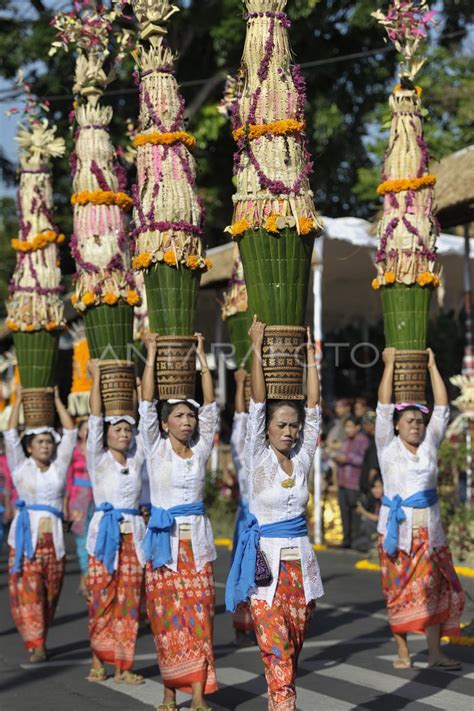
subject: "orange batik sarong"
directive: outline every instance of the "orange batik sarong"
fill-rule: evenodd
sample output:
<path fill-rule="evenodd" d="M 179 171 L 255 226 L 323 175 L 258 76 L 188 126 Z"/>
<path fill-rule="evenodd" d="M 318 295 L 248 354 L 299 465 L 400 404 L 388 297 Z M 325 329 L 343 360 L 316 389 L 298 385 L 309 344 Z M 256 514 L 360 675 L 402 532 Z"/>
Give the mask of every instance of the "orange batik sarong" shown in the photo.
<path fill-rule="evenodd" d="M 268 686 L 269 701 L 268 706 L 269 711 L 294 711 L 296 707 L 296 692 L 295 683 L 298 659 L 311 618 L 315 602 L 306 603 L 303 583 L 301 563 L 298 559 L 294 561 L 281 561 L 277 588 L 271 607 L 265 601 L 251 597 L 250 608 L 255 627 L 255 632 L 265 668 L 265 674 Z"/>
<path fill-rule="evenodd" d="M 115 665 L 116 669 L 122 671 L 131 669 L 133 662 L 139 622 L 140 601 L 144 571 L 136 555 L 132 534 L 122 534 L 117 568 L 111 576 L 103 563 L 93 556 L 89 556 L 89 564 L 87 581 L 89 616 L 89 637 L 92 651 L 102 661 Z"/>
<path fill-rule="evenodd" d="M 460 582 L 454 569 L 450 549 L 446 546 L 429 551 L 428 528 L 413 529 L 411 555 L 399 549 L 394 556 L 389 556 L 383 548 L 383 537 L 379 537 L 379 553 L 381 569 L 382 588 L 386 604 L 389 623 L 393 633 L 423 632 L 428 627 L 439 624 L 442 636 L 456 636 L 460 634 L 460 620 L 464 604 L 464 595 Z"/>
<path fill-rule="evenodd" d="M 52 533 L 40 533 L 33 560 L 23 557 L 22 573 L 11 573 L 15 556 L 15 550 L 10 547 L 9 566 L 9 593 L 11 613 L 15 624 L 22 637 L 26 650 L 31 651 L 45 645 L 48 629 L 53 619 L 63 583 L 65 564 L 65 557 L 57 561 Z"/>
<path fill-rule="evenodd" d="M 146 570 L 146 591 L 148 616 L 155 643 L 161 676 L 165 687 L 192 693 L 192 683 L 202 682 L 204 695 L 217 691 L 213 645 L 213 629 L 215 594 L 212 563 L 208 563 L 197 573 L 195 566 L 191 540 L 184 539 L 179 542 L 178 569 L 176 573 L 165 566 L 154 569 L 149 561 Z"/>

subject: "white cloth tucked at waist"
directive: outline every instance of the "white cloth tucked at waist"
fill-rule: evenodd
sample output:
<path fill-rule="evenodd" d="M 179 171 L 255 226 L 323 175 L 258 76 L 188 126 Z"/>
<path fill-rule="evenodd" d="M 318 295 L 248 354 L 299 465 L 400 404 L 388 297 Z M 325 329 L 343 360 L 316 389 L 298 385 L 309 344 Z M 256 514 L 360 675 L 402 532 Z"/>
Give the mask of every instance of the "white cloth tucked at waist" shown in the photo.
<path fill-rule="evenodd" d="M 281 549 L 280 558 L 281 561 L 291 561 L 300 560 L 301 558 L 300 552 L 299 548 L 295 547 L 287 547 Z"/>

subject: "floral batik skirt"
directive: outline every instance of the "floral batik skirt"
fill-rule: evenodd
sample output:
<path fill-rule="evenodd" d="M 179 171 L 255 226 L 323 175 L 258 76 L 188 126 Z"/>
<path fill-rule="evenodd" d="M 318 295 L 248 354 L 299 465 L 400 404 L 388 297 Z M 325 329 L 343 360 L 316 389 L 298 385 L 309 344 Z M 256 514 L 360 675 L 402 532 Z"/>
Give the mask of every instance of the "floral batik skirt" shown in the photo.
<path fill-rule="evenodd" d="M 155 643 L 161 676 L 166 687 L 191 693 L 193 683 L 202 682 L 204 693 L 214 693 L 217 689 L 213 648 L 213 628 L 215 592 L 212 563 L 207 563 L 198 573 L 195 567 L 191 540 L 184 539 L 179 542 L 178 569 L 176 573 L 165 566 L 155 569 L 148 562 L 146 570 L 146 592 L 148 616 Z"/>
<path fill-rule="evenodd" d="M 65 557 L 57 561 L 52 533 L 40 533 L 33 560 L 23 559 L 22 573 L 11 573 L 14 562 L 15 550 L 10 548 L 9 571 L 9 592 L 11 612 L 15 624 L 23 639 L 26 649 L 31 651 L 45 644 L 48 628 L 53 619 L 63 582 L 65 566 Z"/>
<path fill-rule="evenodd" d="M 139 623 L 140 601 L 144 571 L 137 557 L 132 534 L 122 534 L 117 568 L 111 575 L 103 564 L 93 556 L 89 557 L 87 587 L 89 598 L 89 637 L 92 651 L 101 661 L 114 664 L 117 670 L 124 671 L 132 668 Z"/>
<path fill-rule="evenodd" d="M 379 538 L 379 553 L 381 568 L 382 588 L 387 608 L 388 619 L 393 633 L 422 632 L 428 627 L 440 624 L 442 636 L 456 636 L 460 634 L 460 619 L 464 604 L 464 593 L 454 568 L 449 548 L 445 546 L 429 551 L 428 528 L 413 529 L 411 555 L 399 549 L 394 556 L 389 556 L 383 548 L 383 536 Z"/>
<path fill-rule="evenodd" d="M 278 584 L 271 607 L 264 601 L 251 596 L 250 605 L 258 644 L 262 655 L 268 687 L 269 700 L 268 711 L 294 711 L 296 707 L 296 692 L 295 683 L 298 659 L 314 607 L 314 601 L 306 603 L 302 576 L 301 561 L 281 561 Z"/>

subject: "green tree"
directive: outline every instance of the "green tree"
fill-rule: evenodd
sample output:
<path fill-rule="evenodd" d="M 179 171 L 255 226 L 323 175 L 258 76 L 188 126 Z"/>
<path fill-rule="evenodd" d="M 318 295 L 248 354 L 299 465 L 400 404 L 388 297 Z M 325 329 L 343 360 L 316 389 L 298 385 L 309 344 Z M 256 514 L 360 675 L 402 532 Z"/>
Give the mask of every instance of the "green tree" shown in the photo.
<path fill-rule="evenodd" d="M 385 141 L 380 129 L 390 87 L 395 77 L 395 53 L 384 45 L 382 32 L 369 14 L 381 4 L 375 0 L 288 0 L 288 11 L 292 24 L 290 35 L 296 61 L 301 64 L 307 84 L 307 127 L 315 170 L 312 179 L 318 210 L 330 216 L 357 215 L 366 217 L 372 214 L 382 152 Z M 179 51 L 177 73 L 188 108 L 189 130 L 197 135 L 198 182 L 208 213 L 206 237 L 209 245 L 216 245 L 229 239 L 222 231 L 230 220 L 231 212 L 233 143 L 229 125 L 215 109 L 222 95 L 225 74 L 238 70 L 242 50 L 245 26 L 241 0 L 180 0 L 181 11 L 172 24 L 169 43 Z M 0 0 L 0 64 L 3 78 L 12 80 L 19 68 L 23 68 L 37 96 L 50 98 L 52 111 L 60 133 L 72 144 L 68 115 L 71 110 L 73 59 L 60 53 L 51 59 L 47 54 L 55 33 L 50 25 L 52 6 L 65 3 L 54 0 L 33 0 L 17 3 L 13 0 Z M 472 60 L 462 50 L 462 41 L 468 27 L 470 4 L 467 0 L 447 0 L 442 4 L 441 17 L 444 24 L 439 47 L 434 50 L 420 76 L 430 117 L 427 134 L 435 155 L 439 157 L 472 140 L 472 119 L 469 102 L 472 91 Z M 133 63 L 130 58 L 120 67 L 118 80 L 111 85 L 106 99 L 114 106 L 113 139 L 116 144 L 126 145 L 126 120 L 137 117 L 137 90 L 132 81 Z M 71 182 L 65 159 L 55 164 L 54 182 L 58 223 L 64 234 L 71 234 L 72 224 L 70 203 Z M 66 245 L 62 257 L 64 271 L 72 272 L 75 268 Z M 0 92 L 3 99 L 11 97 L 13 104 L 19 93 L 13 90 Z"/>

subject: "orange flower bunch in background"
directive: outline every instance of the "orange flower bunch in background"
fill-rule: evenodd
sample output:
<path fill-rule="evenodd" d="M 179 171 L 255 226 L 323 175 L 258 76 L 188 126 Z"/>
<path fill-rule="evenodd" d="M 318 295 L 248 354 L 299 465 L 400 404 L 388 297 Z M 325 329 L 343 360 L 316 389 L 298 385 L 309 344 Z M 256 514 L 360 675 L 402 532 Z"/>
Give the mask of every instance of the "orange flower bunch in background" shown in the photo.
<path fill-rule="evenodd" d="M 302 132 L 305 127 L 305 122 L 292 119 L 285 119 L 262 124 L 248 124 L 233 131 L 233 137 L 236 142 L 244 137 L 249 141 L 254 140 L 266 135 L 281 136 Z"/>
<path fill-rule="evenodd" d="M 435 274 L 428 272 L 421 272 L 416 279 L 417 284 L 422 287 L 431 286 L 435 288 L 439 286 L 441 282 L 439 276 Z"/>
<path fill-rule="evenodd" d="M 152 261 L 151 253 L 147 252 L 143 252 L 143 253 L 132 258 L 132 266 L 134 270 L 141 269 L 145 269 L 149 267 Z"/>
<path fill-rule="evenodd" d="M 136 290 L 129 290 L 127 293 L 126 299 L 127 303 L 131 306 L 136 306 L 140 304 L 141 300 L 140 296 Z"/>
<path fill-rule="evenodd" d="M 436 181 L 436 176 L 429 174 L 419 178 L 413 178 L 390 180 L 386 180 L 377 187 L 377 193 L 382 196 L 388 193 L 397 193 L 402 191 L 415 190 L 435 185 Z"/>
<path fill-rule="evenodd" d="M 11 239 L 11 246 L 15 251 L 26 252 L 36 251 L 43 248 L 52 243 L 62 244 L 64 242 L 65 238 L 63 234 L 59 234 L 53 230 L 46 230 L 46 231 L 38 234 L 30 241 L 15 239 Z"/>
<path fill-rule="evenodd" d="M 98 190 L 94 191 L 83 191 L 78 193 L 74 193 L 71 198 L 71 204 L 76 205 L 77 204 L 83 206 L 90 203 L 97 205 L 115 205 L 124 210 L 129 209 L 133 204 L 133 200 L 125 192 L 118 192 Z"/>
<path fill-rule="evenodd" d="M 108 305 L 115 305 L 118 301 L 119 297 L 115 294 L 111 292 L 107 292 L 102 298 L 102 302 Z"/>
<path fill-rule="evenodd" d="M 155 131 L 147 134 L 140 134 L 134 137 L 133 143 L 136 148 L 147 144 L 158 145 L 172 145 L 179 142 L 185 145 L 190 151 L 194 148 L 196 143 L 196 139 L 188 133 L 183 131 L 167 132 L 160 133 Z"/>
<path fill-rule="evenodd" d="M 241 236 L 247 230 L 251 229 L 251 224 L 244 218 L 234 223 L 228 229 L 233 237 Z"/>
<path fill-rule="evenodd" d="M 421 97 L 422 93 L 422 87 L 416 84 L 415 89 L 418 96 L 419 97 Z M 396 84 L 393 89 L 393 93 L 396 93 L 402 90 L 402 88 L 400 84 Z"/>
<path fill-rule="evenodd" d="M 279 216 L 277 214 L 271 213 L 266 219 L 264 224 L 264 228 L 267 232 L 274 233 L 278 233 L 278 229 L 277 221 Z"/>
<path fill-rule="evenodd" d="M 315 229 L 314 220 L 310 217 L 302 216 L 298 218 L 298 222 L 299 232 L 302 236 L 308 234 Z"/>
<path fill-rule="evenodd" d="M 90 291 L 86 291 L 82 296 L 82 300 L 81 298 L 82 303 L 86 306 L 90 306 L 94 304 L 95 302 L 95 297 L 94 293 Z"/>
<path fill-rule="evenodd" d="M 174 251 L 172 250 L 168 250 L 164 253 L 163 260 L 167 265 L 172 266 L 176 266 L 177 262 L 176 255 Z"/>

